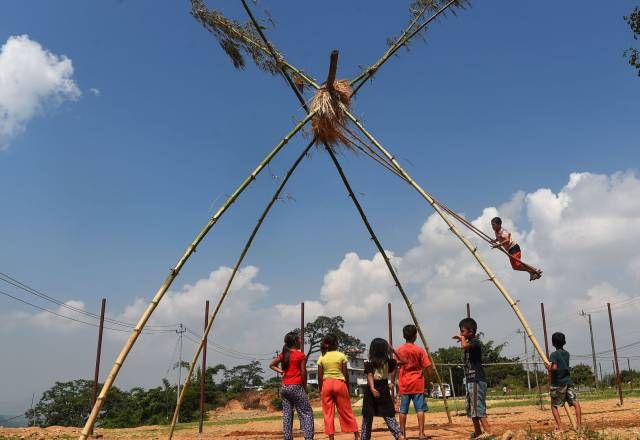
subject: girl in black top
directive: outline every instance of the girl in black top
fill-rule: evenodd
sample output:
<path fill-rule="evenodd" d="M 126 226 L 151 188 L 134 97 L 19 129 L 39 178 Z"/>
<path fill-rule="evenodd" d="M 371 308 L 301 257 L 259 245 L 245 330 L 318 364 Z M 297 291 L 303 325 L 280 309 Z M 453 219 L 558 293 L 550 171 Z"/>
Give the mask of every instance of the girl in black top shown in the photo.
<path fill-rule="evenodd" d="M 389 378 L 393 379 L 397 365 L 403 363 L 385 339 L 375 338 L 371 343 L 369 353 L 369 359 L 365 364 L 365 372 L 368 384 L 364 392 L 362 415 L 363 414 L 361 440 L 369 440 L 371 436 L 373 417 L 383 417 L 390 431 L 395 439 L 404 440 L 405 438 L 395 417 L 395 409 L 389 386 Z M 398 361 L 392 358 L 393 353 L 397 357 Z"/>

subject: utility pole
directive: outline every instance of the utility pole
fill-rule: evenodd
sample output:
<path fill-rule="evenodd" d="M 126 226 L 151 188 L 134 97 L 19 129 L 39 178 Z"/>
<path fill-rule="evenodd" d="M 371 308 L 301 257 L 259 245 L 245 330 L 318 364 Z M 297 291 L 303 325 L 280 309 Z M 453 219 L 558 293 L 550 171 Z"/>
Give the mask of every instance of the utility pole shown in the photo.
<path fill-rule="evenodd" d="M 470 304 L 468 303 L 466 303 L 466 310 L 467 318 L 471 318 L 470 308 Z"/>
<path fill-rule="evenodd" d="M 205 397 L 205 388 L 206 366 L 207 344 L 207 337 L 205 337 L 204 345 L 202 355 L 202 365 L 200 379 L 200 411 L 199 430 L 199 434 L 202 434 L 203 430 L 204 415 Z M 204 329 L 205 333 L 208 322 L 209 306 L 209 300 L 206 300 L 205 307 Z"/>
<path fill-rule="evenodd" d="M 588 314 L 583 311 L 581 311 L 580 315 L 588 319 L 588 323 L 589 327 L 591 347 L 592 353 L 593 371 L 596 387 L 597 389 L 598 381 L 596 358 L 593 331 L 592 327 L 591 314 Z"/>
<path fill-rule="evenodd" d="M 92 409 L 95 404 L 97 396 L 97 389 L 99 377 L 100 362 L 101 354 L 102 341 L 104 326 L 104 319 L 106 303 L 106 298 L 103 298 L 101 302 L 100 316 L 96 358 L 94 374 L 94 379 L 93 384 L 91 405 Z M 89 432 L 89 436 L 93 434 L 93 426 Z"/>
<path fill-rule="evenodd" d="M 603 379 L 602 368 L 602 367 L 600 362 L 598 364 L 599 366 L 600 378 L 600 382 L 602 385 L 604 389 Z"/>
<path fill-rule="evenodd" d="M 186 331 L 186 329 L 181 322 L 177 327 L 176 333 L 178 334 L 179 340 L 179 352 L 178 371 L 177 392 L 177 396 L 176 401 L 179 402 L 180 391 L 181 379 L 182 359 L 183 339 L 183 335 Z M 178 417 L 179 419 L 179 414 Z"/>
<path fill-rule="evenodd" d="M 627 357 L 628 370 L 629 374 L 629 378 L 630 390 L 633 390 L 633 377 L 632 370 L 630 364 L 630 359 L 631 358 Z"/>
<path fill-rule="evenodd" d="M 528 390 L 530 394 L 531 392 L 531 384 L 529 366 L 529 361 L 527 343 L 527 337 L 526 333 L 521 329 L 519 329 L 515 332 L 518 334 L 522 334 L 523 336 L 525 355 L 525 361 L 524 365 L 526 369 L 527 376 Z"/>
<path fill-rule="evenodd" d="M 607 303 L 608 313 L 609 318 L 612 341 L 615 366 L 615 370 L 614 372 L 618 388 L 619 398 L 621 407 L 623 404 L 623 396 L 622 391 L 620 374 L 615 336 L 613 323 L 610 303 Z"/>

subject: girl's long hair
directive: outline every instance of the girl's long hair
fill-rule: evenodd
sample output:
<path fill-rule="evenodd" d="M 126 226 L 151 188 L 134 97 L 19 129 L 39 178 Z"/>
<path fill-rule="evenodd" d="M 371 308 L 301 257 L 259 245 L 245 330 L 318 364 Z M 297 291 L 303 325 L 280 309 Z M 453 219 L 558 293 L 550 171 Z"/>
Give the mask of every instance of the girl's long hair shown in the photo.
<path fill-rule="evenodd" d="M 293 331 L 286 334 L 284 338 L 284 344 L 282 352 L 283 354 L 281 365 L 282 369 L 286 371 L 289 368 L 291 349 L 295 348 L 298 343 L 298 338 L 299 336 L 297 332 Z"/>
<path fill-rule="evenodd" d="M 387 341 L 381 338 L 374 338 L 370 344 L 369 355 L 369 361 L 375 369 L 383 368 L 384 364 L 388 362 L 389 356 L 389 345 Z"/>

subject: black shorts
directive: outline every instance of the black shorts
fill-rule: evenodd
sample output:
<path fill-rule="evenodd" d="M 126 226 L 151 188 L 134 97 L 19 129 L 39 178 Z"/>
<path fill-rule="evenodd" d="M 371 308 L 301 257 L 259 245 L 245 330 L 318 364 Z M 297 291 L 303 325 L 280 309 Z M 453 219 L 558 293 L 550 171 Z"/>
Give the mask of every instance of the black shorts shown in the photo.
<path fill-rule="evenodd" d="M 519 244 L 517 244 L 513 246 L 508 250 L 509 255 L 510 254 L 514 254 L 518 252 L 521 252 L 521 250 L 519 246 Z"/>

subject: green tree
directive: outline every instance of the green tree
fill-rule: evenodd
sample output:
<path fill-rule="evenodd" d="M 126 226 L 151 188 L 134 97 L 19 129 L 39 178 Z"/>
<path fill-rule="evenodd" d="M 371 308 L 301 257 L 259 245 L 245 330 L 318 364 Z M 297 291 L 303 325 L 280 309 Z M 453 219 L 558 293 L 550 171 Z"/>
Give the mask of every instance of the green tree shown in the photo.
<path fill-rule="evenodd" d="M 576 385 L 594 386 L 594 377 L 593 373 L 591 369 L 588 365 L 582 364 L 578 364 L 570 368 L 571 379 Z"/>
<path fill-rule="evenodd" d="M 321 351 L 321 342 L 325 335 L 331 333 L 337 336 L 339 344 L 339 350 L 345 352 L 360 352 L 365 349 L 365 345 L 357 338 L 348 334 L 343 330 L 345 322 L 341 316 L 328 317 L 326 316 L 319 316 L 316 320 L 305 325 L 305 345 L 307 349 L 307 358 L 312 354 L 317 353 Z"/>
<path fill-rule="evenodd" d="M 624 17 L 624 19 L 627 23 L 632 31 L 634 40 L 638 40 L 640 37 L 640 7 L 635 7 L 633 11 L 629 15 Z M 633 48 L 633 47 L 624 51 L 624 55 L 628 60 L 629 65 L 637 69 L 637 72 L 640 77 L 640 52 L 638 48 Z"/>
<path fill-rule="evenodd" d="M 259 361 L 252 361 L 251 363 L 243 365 L 239 365 L 229 369 L 224 369 L 224 379 L 223 383 L 228 395 L 236 394 L 241 392 L 248 387 L 253 386 L 261 386 L 264 381 L 263 377 L 264 371 L 261 366 Z"/>
<path fill-rule="evenodd" d="M 48 426 L 52 425 L 67 426 L 81 426 L 88 415 L 90 410 L 90 402 L 93 382 L 89 380 L 80 379 L 75 381 L 63 382 L 56 382 L 54 386 L 48 390 L 44 392 L 42 397 L 35 407 L 29 410 L 25 413 L 30 425 L 36 426 Z"/>

